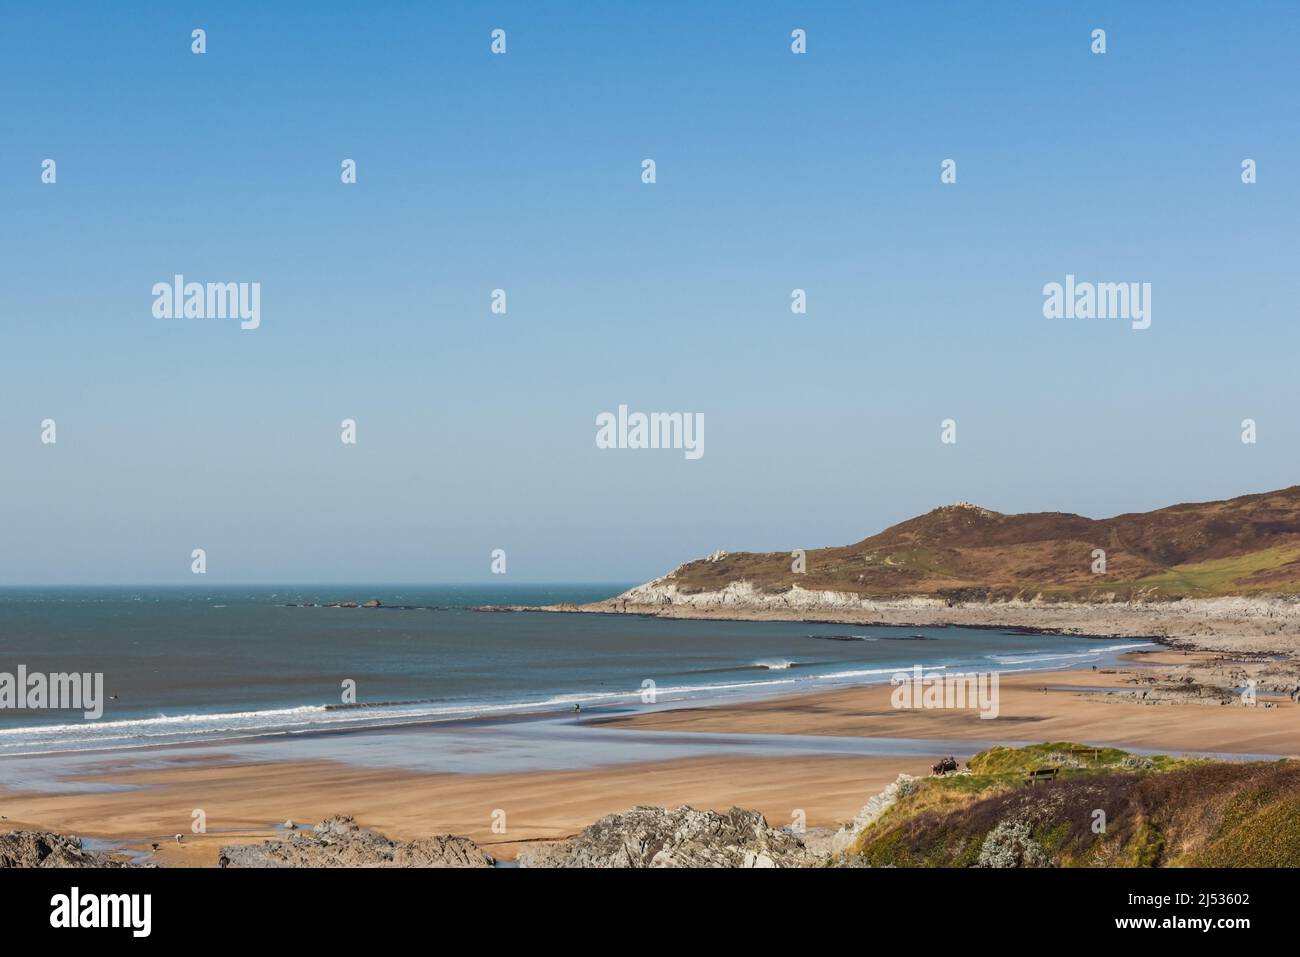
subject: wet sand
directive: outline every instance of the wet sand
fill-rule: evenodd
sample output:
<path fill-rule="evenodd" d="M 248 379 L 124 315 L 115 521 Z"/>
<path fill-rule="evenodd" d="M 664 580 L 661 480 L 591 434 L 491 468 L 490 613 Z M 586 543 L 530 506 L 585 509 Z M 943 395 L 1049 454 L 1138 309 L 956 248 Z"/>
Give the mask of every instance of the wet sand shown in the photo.
<path fill-rule="evenodd" d="M 609 750 L 624 732 L 654 732 L 675 742 L 706 741 L 708 735 L 826 736 L 867 744 L 874 738 L 926 739 L 912 753 L 888 756 L 741 756 L 716 752 L 695 757 L 600 764 L 578 769 L 508 773 L 430 773 L 396 767 L 368 766 L 341 758 L 349 752 L 340 738 L 320 737 L 312 754 L 338 754 L 338 759 L 304 760 L 290 738 L 266 742 L 241 755 L 222 754 L 222 746 L 152 749 L 169 757 L 154 767 L 140 767 L 140 752 L 102 755 L 76 775 L 79 781 L 130 788 L 71 793 L 0 792 L 0 809 L 7 828 L 34 827 L 116 841 L 144 850 L 159 842 L 158 863 L 170 866 L 212 866 L 222 844 L 255 842 L 284 833 L 276 828 L 288 818 L 306 827 L 333 814 L 345 814 L 396 839 L 451 832 L 471 838 L 502 859 L 511 860 L 524 842 L 564 838 L 604 815 L 642 804 L 724 809 L 734 805 L 757 808 L 776 826 L 785 825 L 800 808 L 810 827 L 831 827 L 852 818 L 866 801 L 902 772 L 924 774 L 936 759 L 950 753 L 962 760 L 989 743 L 1072 741 L 1172 752 L 1300 756 L 1300 705 L 1284 699 L 1271 709 L 1192 704 L 1150 705 L 1083 697 L 1076 689 L 1129 687 L 1128 678 L 1209 658 L 1169 650 L 1126 656 L 1115 674 L 1077 670 L 1002 675 L 998 718 L 982 720 L 974 710 L 901 711 L 892 708 L 888 684 L 724 704 L 585 718 L 580 725 L 560 729 L 568 738 L 603 737 Z M 412 728 L 381 744 L 397 751 L 444 748 L 457 739 L 429 728 Z M 204 810 L 209 833 L 195 836 L 190 828 L 194 809 Z M 506 812 L 506 834 L 492 832 L 495 810 Z M 628 734 L 628 746 L 645 747 L 646 735 Z"/>
<path fill-rule="evenodd" d="M 968 740 L 1075 741 L 1154 750 L 1300 756 L 1300 706 L 1286 699 L 1270 709 L 1193 704 L 1151 705 L 1086 698 L 1070 688 L 1128 688 L 1123 675 L 1074 670 L 1003 675 L 1000 684 L 1000 713 L 996 719 L 983 719 L 973 710 L 899 710 L 892 707 L 890 686 L 867 686 L 716 707 L 686 709 L 608 719 L 604 724 L 635 728 L 688 732 L 818 734 L 864 737 L 930 738 L 942 742 Z M 1145 661 L 1137 657 L 1133 674 L 1160 663 L 1181 663 L 1183 655 L 1168 651 L 1160 658 Z"/>

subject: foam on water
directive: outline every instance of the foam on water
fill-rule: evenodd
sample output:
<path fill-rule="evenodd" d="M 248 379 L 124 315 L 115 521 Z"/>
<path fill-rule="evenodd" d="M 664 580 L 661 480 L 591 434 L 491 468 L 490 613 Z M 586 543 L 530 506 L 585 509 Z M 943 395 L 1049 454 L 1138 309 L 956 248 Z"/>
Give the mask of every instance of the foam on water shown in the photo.
<path fill-rule="evenodd" d="M 99 721 L 70 720 L 70 712 L 0 710 L 0 755 L 105 749 L 445 722 L 522 713 L 610 707 L 644 707 L 647 700 L 662 702 L 709 702 L 884 681 L 919 664 L 926 673 L 1084 666 L 1141 644 L 957 628 L 928 629 L 864 628 L 853 633 L 860 641 L 807 641 L 846 635 L 844 626 L 786 622 L 744 622 L 647 619 L 637 616 L 476 613 L 475 605 L 585 601 L 615 593 L 612 586 L 517 586 L 513 589 L 334 586 L 308 589 L 0 589 L 0 670 L 103 672 L 106 701 Z M 388 606 L 380 609 L 326 608 L 328 603 L 377 597 Z M 358 704 L 340 703 L 340 681 L 356 680 Z"/>

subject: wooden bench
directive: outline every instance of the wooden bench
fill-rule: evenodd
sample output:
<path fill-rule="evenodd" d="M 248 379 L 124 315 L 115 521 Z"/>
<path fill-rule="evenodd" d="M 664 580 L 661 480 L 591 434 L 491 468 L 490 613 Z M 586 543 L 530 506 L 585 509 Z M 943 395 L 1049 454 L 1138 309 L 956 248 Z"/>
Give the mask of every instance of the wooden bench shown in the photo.
<path fill-rule="evenodd" d="M 1026 773 L 1026 784 L 1035 784 L 1040 780 L 1050 781 L 1055 779 L 1059 770 L 1058 768 L 1044 768 L 1030 771 Z"/>

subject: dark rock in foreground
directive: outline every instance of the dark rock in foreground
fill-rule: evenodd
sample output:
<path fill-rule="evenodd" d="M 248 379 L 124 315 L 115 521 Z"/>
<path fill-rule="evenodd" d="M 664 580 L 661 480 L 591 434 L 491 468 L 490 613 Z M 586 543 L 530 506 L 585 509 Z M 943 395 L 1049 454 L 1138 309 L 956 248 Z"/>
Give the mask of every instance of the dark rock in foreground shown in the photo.
<path fill-rule="evenodd" d="M 259 868 L 306 867 L 434 867 L 457 868 L 494 866 L 494 860 L 469 839 L 449 835 L 433 836 L 408 842 L 394 841 L 372 830 L 360 827 L 351 816 L 334 816 L 315 826 L 312 831 L 291 833 L 286 839 L 268 841 L 255 845 L 230 845 L 222 847 L 219 860 L 222 867 Z"/>
<path fill-rule="evenodd" d="M 823 857 L 810 851 L 796 835 L 769 827 L 761 812 L 734 807 L 724 813 L 681 806 L 675 810 L 639 805 L 624 813 L 606 816 L 567 841 L 522 852 L 517 859 L 521 867 L 665 867 L 701 867 L 724 868 L 759 867 L 806 867 L 821 864 Z"/>
<path fill-rule="evenodd" d="M 137 866 L 107 854 L 84 850 L 80 838 L 42 831 L 12 831 L 0 835 L 0 868 L 120 868 Z"/>

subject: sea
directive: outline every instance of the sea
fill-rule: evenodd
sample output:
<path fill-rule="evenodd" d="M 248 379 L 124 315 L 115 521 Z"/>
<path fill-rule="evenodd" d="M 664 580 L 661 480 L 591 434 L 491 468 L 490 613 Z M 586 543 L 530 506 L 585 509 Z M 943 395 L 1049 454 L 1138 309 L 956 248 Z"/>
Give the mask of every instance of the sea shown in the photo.
<path fill-rule="evenodd" d="M 587 602 L 616 595 L 631 584 L 384 586 L 380 585 L 0 588 L 0 676 L 19 672 L 103 674 L 103 715 L 89 720 L 80 711 L 0 708 L 0 755 L 99 750 L 385 727 L 531 713 L 617 713 L 649 702 L 661 706 L 724 701 L 879 682 L 919 664 L 927 673 L 1056 669 L 1105 664 L 1142 642 L 955 627 L 905 628 L 783 622 L 674 620 L 622 615 L 480 611 L 481 606 Z M 380 607 L 328 607 L 374 600 Z"/>

